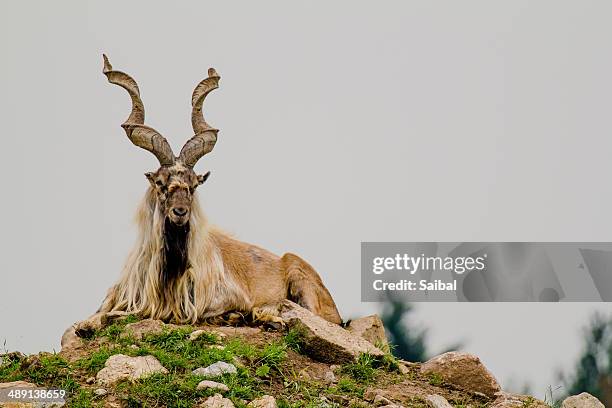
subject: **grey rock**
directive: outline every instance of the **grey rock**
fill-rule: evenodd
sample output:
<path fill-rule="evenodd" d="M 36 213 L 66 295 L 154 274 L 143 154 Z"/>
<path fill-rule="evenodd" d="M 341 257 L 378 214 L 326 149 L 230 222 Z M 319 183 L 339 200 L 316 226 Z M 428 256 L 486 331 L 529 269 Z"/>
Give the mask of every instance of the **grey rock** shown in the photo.
<path fill-rule="evenodd" d="M 433 395 L 428 395 L 426 398 L 434 408 L 452 408 L 452 407 L 445 398 L 441 396 L 436 394 L 431 394 Z"/>
<path fill-rule="evenodd" d="M 561 408 L 605 408 L 603 404 L 595 397 L 588 393 L 585 392 L 575 396 L 571 396 L 565 399 L 562 404 Z"/>
<path fill-rule="evenodd" d="M 247 405 L 247 407 L 258 408 L 277 408 L 277 404 L 275 398 L 269 395 L 265 395 L 252 401 Z"/>
<path fill-rule="evenodd" d="M 214 396 L 210 397 L 198 406 L 202 408 L 235 408 L 234 404 L 229 399 L 225 398 L 220 394 L 215 394 Z"/>
<path fill-rule="evenodd" d="M 530 396 L 524 395 L 514 394 L 501 391 L 495 394 L 496 398 L 490 408 L 523 408 L 527 407 L 532 408 L 550 408 L 550 406 L 542 401 L 536 399 Z"/>
<path fill-rule="evenodd" d="M 146 356 L 131 357 L 121 354 L 110 356 L 106 362 L 104 368 L 97 373 L 96 378 L 98 384 L 103 385 L 111 385 L 123 379 L 134 380 L 142 378 L 158 373 L 168 373 L 168 370 L 164 368 L 156 358 L 150 355 Z"/>
<path fill-rule="evenodd" d="M 392 401 L 382 395 L 378 394 L 380 395 L 376 395 L 373 400 L 374 405 L 378 407 L 383 406 L 387 406 L 392 404 Z"/>
<path fill-rule="evenodd" d="M 332 364 L 341 364 L 356 361 L 361 353 L 366 353 L 381 358 L 385 353 L 360 336 L 356 336 L 338 325 L 331 323 L 290 301 L 284 300 L 282 306 L 281 318 L 289 328 L 295 328 L 304 335 L 304 352 L 317 360 Z"/>
<path fill-rule="evenodd" d="M 166 324 L 159 320 L 148 319 L 144 319 L 135 323 L 127 324 L 121 337 L 125 338 L 130 336 L 137 340 L 141 340 L 149 334 L 158 334 L 162 333 Z"/>
<path fill-rule="evenodd" d="M 458 352 L 448 352 L 435 357 L 424 363 L 421 367 L 421 373 L 427 375 L 435 374 L 440 376 L 443 380 L 465 390 L 473 392 L 480 392 L 491 398 L 501 389 L 496 379 L 482 363 L 478 357 L 468 353 Z"/>
<path fill-rule="evenodd" d="M 378 347 L 385 347 L 389 345 L 386 336 L 384 326 L 382 321 L 378 315 L 371 315 L 368 316 L 352 320 L 349 324 L 346 329 L 353 334 L 361 337 L 365 339 L 375 346 Z"/>
<path fill-rule="evenodd" d="M 196 388 L 197 390 L 210 389 L 216 389 L 220 391 L 225 391 L 223 392 L 229 391 L 229 387 L 227 385 L 218 382 L 207 380 L 206 380 L 199 382 Z"/>
<path fill-rule="evenodd" d="M 216 377 L 220 376 L 224 374 L 237 374 L 237 368 L 232 364 L 227 363 L 222 361 L 219 361 L 207 367 L 201 367 L 196 369 L 191 372 L 195 375 L 209 377 Z"/>

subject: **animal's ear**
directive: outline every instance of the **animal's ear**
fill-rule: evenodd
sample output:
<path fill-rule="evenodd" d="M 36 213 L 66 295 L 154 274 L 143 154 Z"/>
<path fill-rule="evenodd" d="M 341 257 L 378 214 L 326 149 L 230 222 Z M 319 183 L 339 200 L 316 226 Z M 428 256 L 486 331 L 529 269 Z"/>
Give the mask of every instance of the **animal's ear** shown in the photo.
<path fill-rule="evenodd" d="M 145 176 L 153 187 L 155 187 L 155 180 L 154 173 L 150 172 L 146 172 L 148 173 L 145 173 Z"/>
<path fill-rule="evenodd" d="M 211 173 L 209 170 L 208 172 L 203 175 L 199 175 L 197 176 L 198 180 L 198 184 L 201 185 L 208 179 Z"/>

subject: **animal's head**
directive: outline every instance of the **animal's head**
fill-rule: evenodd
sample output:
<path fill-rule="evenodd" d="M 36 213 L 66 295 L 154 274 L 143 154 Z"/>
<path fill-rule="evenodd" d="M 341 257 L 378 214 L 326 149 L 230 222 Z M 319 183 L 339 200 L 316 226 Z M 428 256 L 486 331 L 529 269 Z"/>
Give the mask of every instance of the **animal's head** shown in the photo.
<path fill-rule="evenodd" d="M 210 152 L 216 143 L 218 130 L 211 127 L 205 122 L 202 112 L 202 104 L 207 94 L 218 87 L 220 77 L 213 68 L 209 69 L 207 78 L 201 81 L 194 90 L 192 97 L 192 124 L 195 135 L 187 141 L 181 150 L 179 155 L 175 156 L 167 140 L 158 132 L 152 128 L 144 125 L 144 106 L 140 97 L 138 85 L 133 78 L 122 72 L 114 70 L 104 54 L 104 67 L 103 72 L 107 77 L 109 82 L 123 87 L 130 95 L 132 102 L 132 110 L 130 115 L 122 125 L 128 137 L 135 145 L 147 150 L 154 154 L 160 162 L 160 167 L 154 172 L 149 172 L 145 174 L 157 196 L 158 204 L 160 210 L 167 220 L 176 225 L 185 225 L 190 219 L 193 196 L 197 187 L 205 182 L 210 174 L 198 175 L 194 172 L 193 167 L 201 157 Z"/>

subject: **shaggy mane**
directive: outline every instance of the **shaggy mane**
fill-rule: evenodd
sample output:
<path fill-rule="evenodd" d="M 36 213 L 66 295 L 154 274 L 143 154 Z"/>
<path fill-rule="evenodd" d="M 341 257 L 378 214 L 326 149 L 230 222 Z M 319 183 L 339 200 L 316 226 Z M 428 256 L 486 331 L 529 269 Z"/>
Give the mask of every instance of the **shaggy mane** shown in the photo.
<path fill-rule="evenodd" d="M 100 310 L 101 312 L 122 311 L 139 315 L 143 317 L 183 323 L 192 323 L 219 315 L 228 310 L 243 310 L 248 300 L 248 296 L 224 267 L 221 253 L 214 236 L 220 233 L 211 229 L 200 207 L 197 197 L 193 198 L 190 221 L 186 226 L 182 227 L 174 225 L 167 221 L 158 208 L 154 190 L 149 188 L 137 211 L 136 220 L 139 232 L 135 247 L 131 252 L 125 265 L 119 282 L 111 289 Z"/>

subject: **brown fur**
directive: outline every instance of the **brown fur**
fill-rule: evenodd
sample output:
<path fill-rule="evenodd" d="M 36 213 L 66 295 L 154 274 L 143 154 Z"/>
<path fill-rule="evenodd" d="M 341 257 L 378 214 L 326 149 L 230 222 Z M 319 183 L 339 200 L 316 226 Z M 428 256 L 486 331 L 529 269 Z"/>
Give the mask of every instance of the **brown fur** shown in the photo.
<path fill-rule="evenodd" d="M 174 235 L 167 236 L 164 231 L 173 220 L 169 215 L 173 208 L 166 203 L 173 200 L 164 187 L 155 182 L 155 176 L 149 176 L 152 185 L 144 199 L 137 217 L 140 232 L 138 241 L 127 262 L 120 280 L 109 292 L 99 312 L 122 311 L 139 314 L 143 317 L 186 323 L 214 319 L 232 313 L 264 321 L 278 321 L 279 306 L 284 299 L 292 300 L 331 322 L 341 324 L 341 319 L 333 300 L 318 274 L 306 261 L 293 254 L 286 254 L 280 257 L 262 248 L 236 240 L 220 230 L 210 227 L 201 211 L 196 197 L 190 196 L 188 203 L 183 200 L 173 201 L 179 205 L 189 205 L 189 219 L 185 224 L 172 226 L 186 230 L 187 235 L 184 248 L 185 261 L 172 264 L 185 264 L 184 270 L 168 271 L 167 239 L 177 239 Z M 166 180 L 174 184 L 173 175 Z M 179 174 L 172 168 L 171 173 Z"/>

